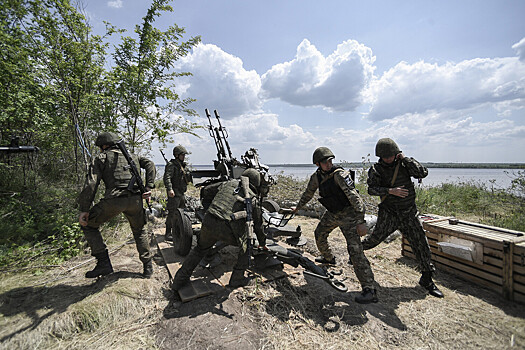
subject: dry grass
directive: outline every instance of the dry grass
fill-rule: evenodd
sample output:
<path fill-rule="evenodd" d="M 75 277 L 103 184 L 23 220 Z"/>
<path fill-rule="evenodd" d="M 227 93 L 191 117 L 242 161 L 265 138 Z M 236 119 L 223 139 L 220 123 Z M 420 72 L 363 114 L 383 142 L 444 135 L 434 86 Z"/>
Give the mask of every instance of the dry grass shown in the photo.
<path fill-rule="evenodd" d="M 337 228 L 328 239 L 340 263 L 337 267 L 350 290 L 346 293 L 338 292 L 322 281 L 311 276 L 297 275 L 265 284 L 258 283 L 248 287 L 224 292 L 184 304 L 176 301 L 168 286 L 168 274 L 163 266 L 156 265 L 153 280 L 144 280 L 139 275 L 142 269 L 134 244 L 127 244 L 111 255 L 116 273 L 96 281 L 84 279 L 84 273 L 93 267 L 93 262 L 68 271 L 90 257 L 85 256 L 70 261 L 61 268 L 32 274 L 27 271 L 3 275 L 0 281 L 0 348 L 5 349 L 223 349 L 459 349 L 525 349 L 525 306 L 505 300 L 498 294 L 443 272 L 437 274 L 436 281 L 445 294 L 445 299 L 432 298 L 417 283 L 419 276 L 414 262 L 401 256 L 401 244 L 399 239 L 366 252 L 378 283 L 380 302 L 372 305 L 358 305 L 353 300 L 360 287 L 352 267 L 345 264 L 347 258 L 344 238 Z M 313 237 L 317 219 L 296 216 L 290 224 L 299 225 L 309 242 L 305 249 L 317 255 Z M 110 233 L 116 242 L 109 248 L 121 246 L 130 229 L 122 223 L 117 232 Z M 162 219 L 156 225 L 162 225 Z"/>

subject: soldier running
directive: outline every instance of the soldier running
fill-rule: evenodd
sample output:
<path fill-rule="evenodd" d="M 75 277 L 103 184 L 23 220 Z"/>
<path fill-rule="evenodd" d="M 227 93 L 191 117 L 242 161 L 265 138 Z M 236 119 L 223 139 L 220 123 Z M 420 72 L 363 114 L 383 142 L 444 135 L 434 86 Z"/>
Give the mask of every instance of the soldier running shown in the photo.
<path fill-rule="evenodd" d="M 372 195 L 381 196 L 377 222 L 373 231 L 370 235 L 365 237 L 362 243 L 365 250 L 374 248 L 398 228 L 408 241 L 419 263 L 422 274 L 419 284 L 429 291 L 432 296 L 442 298 L 443 294 L 434 283 L 432 279 L 432 274 L 435 268 L 431 261 L 431 252 L 421 223 L 418 217 L 418 212 L 415 202 L 416 194 L 411 177 L 422 179 L 428 175 L 428 169 L 411 157 L 405 157 L 395 142 L 389 138 L 382 138 L 376 143 L 375 155 L 381 159 L 368 170 L 368 193 Z"/>
<path fill-rule="evenodd" d="M 316 262 L 334 264 L 336 260 L 328 244 L 328 236 L 336 227 L 340 228 L 346 240 L 350 263 L 354 265 L 355 272 L 362 286 L 362 291 L 360 295 L 356 296 L 355 301 L 359 303 L 374 303 L 378 301 L 376 290 L 374 286 L 374 276 L 368 260 L 364 254 L 359 236 L 367 235 L 367 230 L 364 219 L 365 211 L 365 206 L 355 187 L 350 172 L 339 166 L 333 166 L 332 161 L 335 157 L 331 150 L 326 147 L 318 147 L 313 154 L 313 163 L 318 166 L 317 171 L 311 175 L 309 182 L 297 206 L 293 211 L 295 213 L 312 199 L 315 193 L 319 188 L 320 202 L 327 210 L 323 215 L 314 232 L 317 246 L 322 256 L 315 259 Z"/>

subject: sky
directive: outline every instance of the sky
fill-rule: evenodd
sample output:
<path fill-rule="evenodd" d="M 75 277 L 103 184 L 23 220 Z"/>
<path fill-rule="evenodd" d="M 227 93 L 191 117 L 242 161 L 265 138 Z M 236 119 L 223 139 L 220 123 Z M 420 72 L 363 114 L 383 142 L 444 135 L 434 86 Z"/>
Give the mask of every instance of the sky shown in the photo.
<path fill-rule="evenodd" d="M 263 164 L 311 163 L 313 151 L 320 146 L 330 147 L 338 161 L 360 162 L 364 157 L 376 161 L 374 151 L 377 140 L 386 136 L 394 139 L 405 154 L 424 162 L 525 162 L 525 1 L 445 0 L 366 1 L 340 0 L 176 0 L 171 3 L 175 11 L 163 13 L 154 23 L 160 30 L 174 24 L 186 29 L 184 40 L 199 35 L 203 41 L 176 64 L 176 71 L 189 71 L 194 75 L 175 81 L 180 96 L 196 98 L 192 106 L 200 116 L 190 120 L 203 125 L 207 124 L 204 108 L 218 111 L 227 130 L 233 155 L 238 159 L 250 148 L 257 148 Z M 144 0 L 82 0 L 83 6 L 95 33 L 102 33 L 105 21 L 129 31 L 124 35 L 134 36 L 133 28 L 141 22 L 151 2 Z M 190 151 L 189 160 L 192 164 L 210 164 L 216 157 L 215 146 L 206 129 L 200 129 L 198 137 L 186 134 L 174 135 L 175 143 L 167 146 L 164 153 L 169 154 L 174 146 L 181 143 Z M 156 147 L 150 155 L 158 165 L 164 162 Z"/>

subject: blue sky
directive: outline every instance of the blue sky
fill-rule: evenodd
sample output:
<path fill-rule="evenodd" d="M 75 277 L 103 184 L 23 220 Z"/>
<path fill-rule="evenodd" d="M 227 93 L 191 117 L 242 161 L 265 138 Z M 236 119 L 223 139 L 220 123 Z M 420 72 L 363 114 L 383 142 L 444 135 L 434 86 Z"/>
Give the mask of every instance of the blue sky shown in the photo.
<path fill-rule="evenodd" d="M 205 124 L 204 108 L 217 109 L 229 131 L 232 150 L 237 158 L 251 147 L 257 148 L 264 163 L 310 163 L 313 150 L 319 146 L 331 147 L 338 160 L 359 161 L 370 152 L 373 161 L 375 142 L 382 137 L 394 138 L 406 155 L 428 162 L 525 162 L 525 1 L 403 1 L 223 0 L 177 0 L 172 3 L 175 12 L 162 14 L 155 25 L 162 29 L 174 23 L 186 29 L 187 37 L 201 35 L 202 43 L 176 65 L 179 70 L 193 72 L 193 76 L 176 82 L 180 94 L 198 99 L 193 107 L 201 116 L 193 121 Z M 128 30 L 127 35 L 133 35 L 134 26 L 140 23 L 150 3 L 142 0 L 84 0 L 85 11 L 96 32 L 103 30 L 102 20 Z M 176 144 L 181 143 L 191 151 L 190 161 L 195 164 L 210 164 L 216 153 L 211 139 L 203 129 L 201 139 L 190 135 L 175 135 Z M 159 152 L 153 149 L 152 156 L 157 164 L 163 162 Z"/>

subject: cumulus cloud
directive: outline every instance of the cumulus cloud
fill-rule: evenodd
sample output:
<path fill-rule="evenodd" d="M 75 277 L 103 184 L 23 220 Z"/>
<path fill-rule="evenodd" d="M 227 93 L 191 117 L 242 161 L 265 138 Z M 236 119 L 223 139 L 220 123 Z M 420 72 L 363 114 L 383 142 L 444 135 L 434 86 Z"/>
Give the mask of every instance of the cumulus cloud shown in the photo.
<path fill-rule="evenodd" d="M 215 45 L 209 44 L 198 44 L 192 52 L 178 61 L 175 69 L 192 72 L 193 76 L 178 79 L 178 91 L 181 95 L 190 97 L 198 100 L 191 106 L 196 109 L 210 108 L 210 110 L 217 109 L 223 118 L 230 118 L 246 113 L 260 110 L 262 103 L 258 96 L 261 86 L 260 76 L 253 70 L 249 71 L 245 70 L 241 59 L 225 52 Z"/>
<path fill-rule="evenodd" d="M 511 47 L 516 51 L 519 57 L 520 61 L 525 61 L 525 37 Z"/>
<path fill-rule="evenodd" d="M 123 1 L 121 0 L 112 0 L 107 2 L 108 7 L 118 8 L 122 8 L 123 6 Z"/>
<path fill-rule="evenodd" d="M 295 124 L 286 127 L 279 125 L 278 116 L 274 114 L 266 113 L 256 114 L 244 115 L 229 121 L 228 122 L 231 139 L 237 143 L 249 145 L 249 144 L 256 145 L 293 145 L 296 147 L 307 145 L 315 141 L 315 137 L 309 132 L 306 131 L 301 127 Z"/>
<path fill-rule="evenodd" d="M 413 64 L 401 62 L 383 74 L 381 78 L 374 81 L 366 93 L 372 106 L 368 118 L 374 121 L 382 120 L 410 113 L 423 113 L 429 111 L 460 110 L 483 104 L 505 103 L 509 101 L 522 101 L 525 97 L 525 64 L 516 58 L 475 59 L 463 61 L 457 64 L 449 63 L 442 65 L 432 64 L 421 61 Z"/>
<path fill-rule="evenodd" d="M 263 91 L 261 95 L 265 98 L 277 98 L 294 105 L 303 106 L 322 106 L 334 111 L 352 111 L 361 104 L 361 92 L 373 75 L 375 58 L 372 54 L 371 49 L 353 40 L 348 40 L 337 46 L 336 50 L 326 58 L 305 38 L 298 47 L 295 58 L 291 61 L 275 65 L 262 76 L 262 85 Z"/>

